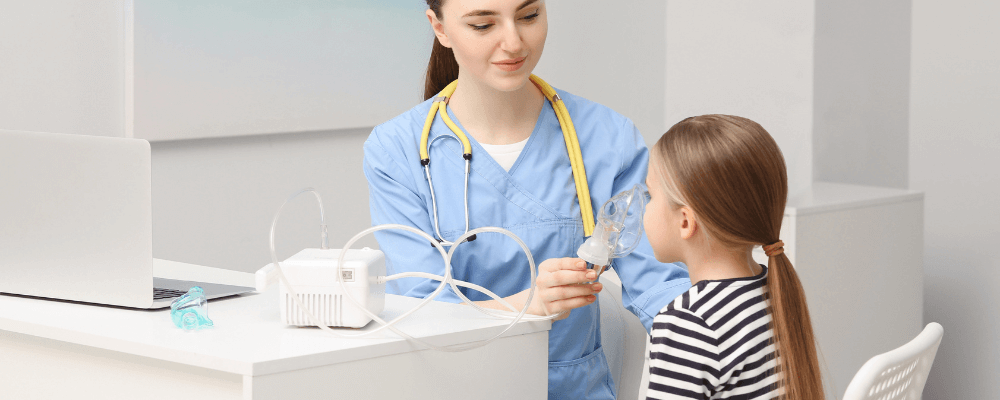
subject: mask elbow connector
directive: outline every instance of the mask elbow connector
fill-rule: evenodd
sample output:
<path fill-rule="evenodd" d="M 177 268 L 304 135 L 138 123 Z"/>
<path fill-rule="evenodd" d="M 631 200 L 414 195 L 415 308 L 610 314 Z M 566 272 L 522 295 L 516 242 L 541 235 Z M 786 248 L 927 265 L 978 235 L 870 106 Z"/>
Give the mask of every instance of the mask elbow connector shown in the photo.
<path fill-rule="evenodd" d="M 637 184 L 630 189 L 616 195 L 606 202 L 602 207 L 599 214 L 594 232 L 578 249 L 578 257 L 591 264 L 602 267 L 610 265 L 611 259 L 624 257 L 631 253 L 638 244 L 643 234 L 643 217 L 648 191 L 644 185 Z"/>
<path fill-rule="evenodd" d="M 586 240 L 580 247 L 577 254 L 579 258 L 588 263 L 598 266 L 607 266 L 610 262 L 609 247 L 607 243 L 606 235 L 603 234 L 602 226 L 599 224 L 593 235 Z"/>

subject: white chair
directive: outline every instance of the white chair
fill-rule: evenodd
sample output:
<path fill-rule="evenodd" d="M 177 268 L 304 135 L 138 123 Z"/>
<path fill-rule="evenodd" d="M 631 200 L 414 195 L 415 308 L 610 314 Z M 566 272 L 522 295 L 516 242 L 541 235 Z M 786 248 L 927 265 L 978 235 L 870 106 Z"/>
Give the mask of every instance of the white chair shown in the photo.
<path fill-rule="evenodd" d="M 943 335 L 943 329 L 940 324 L 932 322 L 928 324 L 920 334 L 908 343 L 894 350 L 875 356 L 865 363 L 851 381 L 846 390 L 843 400 L 921 400 L 922 392 Z"/>
<path fill-rule="evenodd" d="M 601 333 L 603 349 L 616 387 L 617 399 L 637 400 L 646 392 L 641 386 L 647 349 L 648 336 L 644 326 L 636 316 L 624 308 L 621 298 L 621 281 L 613 270 L 608 270 L 602 274 L 599 280 L 604 286 L 598 298 L 601 317 Z"/>

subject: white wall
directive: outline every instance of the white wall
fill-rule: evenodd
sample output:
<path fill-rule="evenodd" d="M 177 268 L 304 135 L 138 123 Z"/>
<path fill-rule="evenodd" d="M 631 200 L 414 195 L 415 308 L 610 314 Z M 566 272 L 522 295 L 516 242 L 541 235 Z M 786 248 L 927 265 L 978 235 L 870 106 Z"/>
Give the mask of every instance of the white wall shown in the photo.
<path fill-rule="evenodd" d="M 212 125 L 225 119 L 238 120 L 231 115 L 207 122 L 218 134 L 230 137 L 153 141 L 153 216 L 155 257 L 250 272 L 268 263 L 267 236 L 273 214 L 287 196 L 301 187 L 314 186 L 322 192 L 329 215 L 344 219 L 331 227 L 331 246 L 340 247 L 356 233 L 370 226 L 367 183 L 362 173 L 362 145 L 372 126 L 331 131 L 253 135 L 242 127 L 227 123 Z M 647 139 L 664 131 L 662 113 L 664 98 L 662 66 L 665 50 L 663 33 L 664 5 L 661 1 L 646 0 L 621 7 L 619 17 L 636 22 L 631 28 L 595 23 L 606 17 L 607 8 L 595 0 L 584 3 L 549 1 L 549 35 L 542 60 L 535 72 L 555 86 L 606 105 L 633 119 Z M 433 36 L 421 7 L 404 15 L 422 26 L 417 54 L 406 53 L 401 70 L 418 69 L 422 75 L 409 78 L 396 93 L 383 93 L 384 101 L 366 106 L 394 115 L 418 103 L 421 99 L 422 77 Z M 291 205 L 279 224 L 278 237 L 279 257 L 283 258 L 304 247 L 316 245 L 314 199 L 301 198 Z M 143 128 L 155 117 L 171 127 L 195 122 L 177 120 L 185 112 L 147 108 L 142 101 L 152 95 L 150 88 L 156 78 L 142 75 L 152 65 L 151 56 L 137 49 L 137 137 L 157 135 Z M 215 53 L 220 36 L 230 35 L 225 29 L 216 33 L 199 26 L 200 35 L 211 43 L 203 49 L 183 51 L 217 59 L 206 61 L 186 60 L 186 71 L 240 62 L 227 51 Z M 358 59 L 361 73 L 352 81 L 403 80 L 375 66 L 368 68 L 369 59 Z M 407 25 L 381 34 L 386 38 L 409 34 Z M 291 89 L 269 92 L 279 98 L 294 97 L 297 92 Z M 144 9 L 143 3 L 137 6 L 137 20 L 149 20 Z M 310 69 L 292 80 L 309 81 L 308 74 L 320 73 Z M 256 85 L 263 78 L 246 75 L 239 78 Z M 137 27 L 137 43 L 143 43 L 146 28 Z M 176 46 L 199 45 L 183 39 Z M 191 135 L 206 133 L 191 126 Z M 167 76 L 177 73 L 166 69 L 159 74 Z M 323 97 L 307 91 L 302 97 Z M 377 245 L 370 238 L 359 245 Z M 222 104 L 214 108 L 226 112 L 228 106 Z M 290 118 L 282 123 L 297 123 L 298 119 Z M 328 53 L 309 57 L 331 57 Z M 259 9 L 248 13 L 259 16 Z"/>
<path fill-rule="evenodd" d="M 423 75 L 431 44 L 422 2 L 414 0 L 346 1 L 309 0 L 297 2 L 224 0 L 202 1 L 143 0 L 136 4 L 135 52 L 136 72 L 136 136 L 152 140 L 181 139 L 371 127 L 406 110 L 421 100 Z"/>
<path fill-rule="evenodd" d="M 543 56 L 534 73 L 556 87 L 605 105 L 631 119 L 649 144 L 654 143 L 668 128 L 663 119 L 665 100 L 663 67 L 666 60 L 666 43 L 665 32 L 666 2 L 659 0 L 635 0 L 616 3 L 611 7 L 607 1 L 590 0 L 548 1 L 546 5 L 549 15 L 549 31 Z"/>
<path fill-rule="evenodd" d="M 52 132 L 112 136 L 126 136 L 130 134 L 131 102 L 131 0 L 67 0 L 17 1 L 11 0 L 0 3 L 0 130 Z"/>
<path fill-rule="evenodd" d="M 706 114 L 728 114 L 746 117 L 759 123 L 773 136 L 782 150 L 788 169 L 789 192 L 793 194 L 807 187 L 812 180 L 813 79 L 813 38 L 815 26 L 815 7 L 812 1 L 772 0 L 737 2 L 713 0 L 709 1 L 668 1 L 666 13 L 666 104 L 665 122 L 668 127 L 687 117 Z"/>
<path fill-rule="evenodd" d="M 822 181 L 901 188 L 907 187 L 910 42 L 911 28 L 910 0 L 873 1 L 861 0 L 816 0 L 815 65 L 813 153 L 814 179 Z"/>
<path fill-rule="evenodd" d="M 248 272 L 252 272 L 270 263 L 268 235 L 274 215 L 288 196 L 303 187 L 314 187 L 322 195 L 332 248 L 340 248 L 356 233 L 370 226 L 367 183 L 362 171 L 362 145 L 371 128 L 349 130 L 158 142 L 152 142 L 153 257 Z M 279 258 L 284 259 L 304 248 L 320 246 L 319 210 L 314 197 L 310 194 L 299 196 L 285 207 L 276 231 L 276 246 Z M 355 245 L 377 248 L 377 244 L 371 236 Z"/>
<path fill-rule="evenodd" d="M 1000 320 L 997 316 L 1000 297 L 996 288 L 1000 283 L 1000 219 L 1000 130 L 996 118 L 1000 105 L 1000 26 L 995 21 L 1000 12 L 1000 3 L 983 0 L 962 0 L 946 2 L 915 0 L 913 4 L 913 34 L 911 86 L 909 183 L 911 189 L 925 191 L 925 322 L 937 321 L 944 326 L 944 336 L 924 394 L 927 399 L 991 399 L 1000 397 Z"/>

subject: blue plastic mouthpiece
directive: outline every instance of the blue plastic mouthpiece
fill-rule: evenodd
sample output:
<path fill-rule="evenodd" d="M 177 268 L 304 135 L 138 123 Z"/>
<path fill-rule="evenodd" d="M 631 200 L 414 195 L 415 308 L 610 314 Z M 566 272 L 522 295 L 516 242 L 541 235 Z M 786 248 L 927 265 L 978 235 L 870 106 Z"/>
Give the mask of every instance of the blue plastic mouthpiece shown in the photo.
<path fill-rule="evenodd" d="M 208 304 L 202 288 L 198 286 L 194 286 L 188 292 L 171 303 L 171 318 L 175 326 L 187 330 L 195 330 L 213 327 L 213 321 L 208 318 L 207 308 Z"/>

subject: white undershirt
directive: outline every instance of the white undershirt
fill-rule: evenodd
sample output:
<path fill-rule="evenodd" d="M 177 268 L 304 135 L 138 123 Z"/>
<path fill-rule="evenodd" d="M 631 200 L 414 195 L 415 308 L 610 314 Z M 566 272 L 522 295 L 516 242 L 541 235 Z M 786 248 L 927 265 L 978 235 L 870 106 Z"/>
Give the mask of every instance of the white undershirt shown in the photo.
<path fill-rule="evenodd" d="M 527 137 L 525 140 L 515 143 L 503 145 L 498 145 L 480 144 L 492 158 L 496 161 L 507 171 L 513 166 L 526 144 L 528 140 Z"/>

